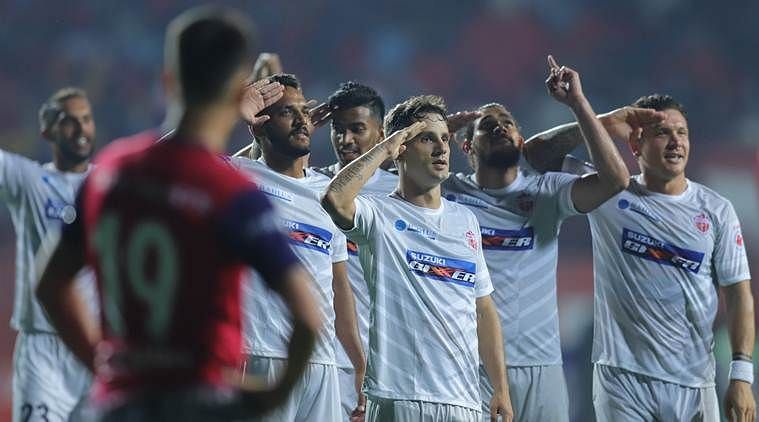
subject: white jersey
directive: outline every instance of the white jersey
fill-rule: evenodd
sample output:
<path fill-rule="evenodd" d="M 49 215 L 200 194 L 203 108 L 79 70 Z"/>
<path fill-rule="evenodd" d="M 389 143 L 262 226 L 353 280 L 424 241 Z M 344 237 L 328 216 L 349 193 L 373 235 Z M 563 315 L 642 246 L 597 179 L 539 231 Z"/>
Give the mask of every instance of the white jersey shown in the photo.
<path fill-rule="evenodd" d="M 666 195 L 647 191 L 639 176 L 632 179 L 628 188 L 589 214 L 594 253 L 595 292 L 593 361 L 688 387 L 704 388 L 714 385 L 715 375 L 712 328 L 718 305 L 717 286 L 725 286 L 751 278 L 738 219 L 730 202 L 713 191 L 697 183 L 689 181 L 685 192 L 679 195 Z"/>
<path fill-rule="evenodd" d="M 479 187 L 474 175 L 455 174 L 449 177 L 442 186 L 446 199 L 465 205 L 475 214 L 481 227 L 482 247 L 495 290 L 492 296 L 500 317 L 507 366 L 559 365 L 562 361 L 561 355 L 556 287 L 556 272 L 558 257 L 558 236 L 561 223 L 567 217 L 578 214 L 571 199 L 571 188 L 577 176 L 561 173 L 548 173 L 541 175 L 521 169 L 516 178 L 509 186 L 501 189 L 484 189 Z"/>
<path fill-rule="evenodd" d="M 358 326 L 364 352 L 368 351 L 369 313 L 369 295 L 358 255 L 358 247 L 354 241 L 347 240 L 349 258 L 347 267 L 352 289 L 354 295 Z M 398 184 L 398 175 L 379 168 L 370 178 L 361 190 L 359 195 L 378 195 L 387 196 L 395 190 Z M 342 346 L 337 344 L 337 363 L 340 368 L 354 368 Z M 333 177 L 342 168 L 336 164 L 317 170 L 328 177 Z"/>
<path fill-rule="evenodd" d="M 490 294 L 493 289 L 480 244 L 480 230 L 475 216 L 465 207 L 442 199 L 438 210 L 418 207 L 395 196 L 360 196 L 355 199 L 356 208 L 354 228 L 345 233 L 359 245 L 359 254 L 371 299 L 368 365 L 365 380 L 365 391 L 369 396 L 398 400 L 416 400 L 449 404 L 479 409 L 478 346 L 476 311 L 476 299 Z"/>
<path fill-rule="evenodd" d="M 260 190 L 269 196 L 282 222 L 282 229 L 287 233 L 294 252 L 314 280 L 312 292 L 318 303 L 323 326 L 309 362 L 323 364 L 335 364 L 335 314 L 333 304 L 334 300 L 332 264 L 348 260 L 346 239 L 321 206 L 319 195 L 329 182 L 326 177 L 306 168 L 304 178 L 296 179 L 273 171 L 261 160 L 254 161 L 243 157 L 232 158 L 232 163 L 250 175 Z M 293 330 L 290 314 L 281 298 L 267 287 L 256 272 L 251 271 L 251 279 L 243 284 L 243 323 L 245 330 L 245 352 L 252 355 L 273 358 L 288 358 L 288 338 Z"/>
<path fill-rule="evenodd" d="M 58 236 L 63 224 L 71 224 L 77 217 L 74 205 L 76 194 L 87 173 L 60 172 L 51 162 L 43 165 L 18 155 L 0 150 L 0 197 L 8 206 L 16 234 L 16 266 L 14 304 L 11 326 L 17 330 L 56 333 L 36 299 L 34 290 L 39 276 L 35 264 L 35 257 L 43 240 L 49 236 Z M 91 310 L 97 312 L 97 298 L 93 272 L 84 270 L 78 277 L 77 284 Z"/>

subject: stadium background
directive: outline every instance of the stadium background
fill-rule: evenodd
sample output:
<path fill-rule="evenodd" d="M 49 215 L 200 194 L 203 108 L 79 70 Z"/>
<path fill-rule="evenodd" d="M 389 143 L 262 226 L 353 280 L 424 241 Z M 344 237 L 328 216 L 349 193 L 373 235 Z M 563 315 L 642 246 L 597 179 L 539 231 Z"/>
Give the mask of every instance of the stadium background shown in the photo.
<path fill-rule="evenodd" d="M 574 1 L 527 0 L 309 1 L 225 2 L 250 14 L 257 24 L 261 51 L 279 52 L 286 71 L 300 76 L 306 96 L 323 100 L 342 81 L 354 79 L 376 87 L 390 106 L 411 94 L 432 93 L 444 96 L 452 112 L 496 100 L 513 110 L 526 136 L 572 119 L 567 109 L 549 98 L 544 89 L 546 53 L 553 53 L 561 63 L 580 71 L 584 88 L 597 112 L 609 110 L 650 92 L 671 93 L 688 107 L 692 149 L 688 176 L 719 191 L 734 203 L 743 225 L 754 275 L 759 274 L 759 206 L 756 164 L 759 124 L 759 43 L 754 20 L 759 13 L 759 2 L 747 0 L 718 3 L 704 0 Z M 80 85 L 89 92 L 97 124 L 99 144 L 162 122 L 162 92 L 159 78 L 165 25 L 178 12 L 196 3 L 170 0 L 90 1 L 1 0 L 0 7 L 0 148 L 42 160 L 49 160 L 49 147 L 38 137 L 36 115 L 39 106 L 53 90 L 65 85 Z M 590 348 L 592 335 L 592 253 L 585 219 L 577 218 L 564 224 L 560 248 L 559 287 L 562 339 L 573 421 L 592 421 Z M 8 327 L 12 304 L 15 237 L 4 206 L 0 212 L 0 400 L 0 420 L 10 420 L 11 362 L 15 334 Z M 313 135 L 313 164 L 332 162 L 326 128 Z M 718 383 L 725 384 L 728 345 L 720 314 L 718 321 Z M 246 131 L 238 129 L 230 151 L 247 143 Z M 464 169 L 465 163 L 459 154 L 454 169 Z"/>

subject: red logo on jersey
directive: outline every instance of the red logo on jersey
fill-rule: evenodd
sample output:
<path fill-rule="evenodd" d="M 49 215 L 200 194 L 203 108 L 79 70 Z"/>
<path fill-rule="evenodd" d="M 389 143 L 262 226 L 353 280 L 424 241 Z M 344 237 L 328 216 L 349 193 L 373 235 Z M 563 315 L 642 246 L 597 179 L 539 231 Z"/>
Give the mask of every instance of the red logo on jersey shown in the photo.
<path fill-rule="evenodd" d="M 472 231 L 467 231 L 465 235 L 466 238 L 469 246 L 474 250 L 476 251 L 478 250 L 478 246 L 477 242 L 476 237 Z"/>
<path fill-rule="evenodd" d="M 529 194 L 523 193 L 517 197 L 517 204 L 519 209 L 524 212 L 531 212 L 534 206 L 534 200 Z"/>
<path fill-rule="evenodd" d="M 704 213 L 701 213 L 694 217 L 694 222 L 695 226 L 700 232 L 704 233 L 708 232 L 710 228 L 710 224 L 709 219 Z"/>
<path fill-rule="evenodd" d="M 743 238 L 741 233 L 738 233 L 736 236 L 736 243 L 739 247 L 743 247 Z"/>

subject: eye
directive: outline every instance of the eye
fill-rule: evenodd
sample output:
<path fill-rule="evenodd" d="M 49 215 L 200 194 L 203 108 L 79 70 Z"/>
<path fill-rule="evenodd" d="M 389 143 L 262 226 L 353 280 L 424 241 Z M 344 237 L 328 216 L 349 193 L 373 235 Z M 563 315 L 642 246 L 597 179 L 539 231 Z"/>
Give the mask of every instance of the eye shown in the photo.
<path fill-rule="evenodd" d="M 293 114 L 292 110 L 288 109 L 282 109 L 279 114 L 282 116 L 290 116 Z"/>
<path fill-rule="evenodd" d="M 504 127 L 506 128 L 510 128 L 514 126 L 514 123 L 511 121 L 508 121 L 504 122 Z"/>

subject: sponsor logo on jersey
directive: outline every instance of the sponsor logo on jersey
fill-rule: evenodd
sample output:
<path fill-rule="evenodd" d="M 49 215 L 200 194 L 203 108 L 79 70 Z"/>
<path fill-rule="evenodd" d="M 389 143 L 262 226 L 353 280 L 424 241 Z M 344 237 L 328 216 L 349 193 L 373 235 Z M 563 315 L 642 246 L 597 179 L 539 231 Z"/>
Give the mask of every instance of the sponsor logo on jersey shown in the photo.
<path fill-rule="evenodd" d="M 680 268 L 694 273 L 698 273 L 704 257 L 704 253 L 686 249 L 675 246 L 647 235 L 623 228 L 622 241 L 622 248 L 623 252 L 664 265 Z"/>
<path fill-rule="evenodd" d="M 278 199 L 283 200 L 287 202 L 292 202 L 294 198 L 293 194 L 286 191 L 273 186 L 263 184 L 259 184 L 258 187 L 261 191 L 268 195 Z"/>
<path fill-rule="evenodd" d="M 356 243 L 350 240 L 347 240 L 347 251 L 350 256 L 357 256 L 358 254 L 358 247 Z"/>
<path fill-rule="evenodd" d="M 75 221 L 77 214 L 76 209 L 71 205 L 48 198 L 45 204 L 45 214 L 47 218 L 59 220 L 66 224 L 70 224 Z"/>
<path fill-rule="evenodd" d="M 652 221 L 657 222 L 660 220 L 653 216 L 651 212 L 645 206 L 641 204 L 635 203 L 623 198 L 619 200 L 617 204 L 619 209 L 624 210 L 628 210 L 632 212 L 636 213 L 645 217 Z"/>
<path fill-rule="evenodd" d="M 702 233 L 707 233 L 710 228 L 710 221 L 708 217 L 704 213 L 700 213 L 694 217 L 693 221 L 696 228 Z"/>
<path fill-rule="evenodd" d="M 401 219 L 396 220 L 394 225 L 395 229 L 401 232 L 406 231 L 414 233 L 429 239 L 431 240 L 435 240 L 437 236 L 437 232 L 429 229 L 411 224 Z"/>
<path fill-rule="evenodd" d="M 534 231 L 532 227 L 527 227 L 517 230 L 498 229 L 489 227 L 481 226 L 482 244 L 484 250 L 500 250 L 517 251 L 534 249 Z"/>
<path fill-rule="evenodd" d="M 473 288 L 476 280 L 476 263 L 450 258 L 442 257 L 421 252 L 407 250 L 406 255 L 407 263 L 410 270 L 419 275 L 427 278 Z"/>
<path fill-rule="evenodd" d="M 289 241 L 293 245 L 310 249 L 326 254 L 330 254 L 331 242 L 333 235 L 332 233 L 324 229 L 300 222 L 289 220 L 283 220 L 283 223 L 288 232 Z"/>
<path fill-rule="evenodd" d="M 445 198 L 449 201 L 459 203 L 463 205 L 470 206 L 478 208 L 487 209 L 488 207 L 486 202 L 477 198 L 465 195 L 446 194 Z"/>

